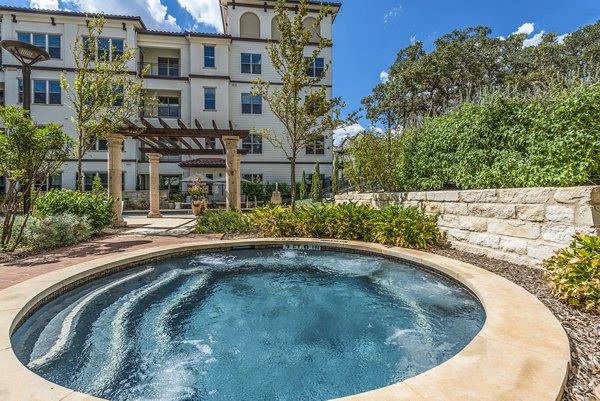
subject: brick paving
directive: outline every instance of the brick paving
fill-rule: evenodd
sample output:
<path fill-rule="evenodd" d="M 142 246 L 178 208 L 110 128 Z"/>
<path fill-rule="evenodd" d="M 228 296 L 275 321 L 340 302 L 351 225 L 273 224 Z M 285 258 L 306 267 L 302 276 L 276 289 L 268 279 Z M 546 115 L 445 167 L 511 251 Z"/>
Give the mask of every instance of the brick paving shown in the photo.
<path fill-rule="evenodd" d="M 77 264 L 82 262 L 101 258 L 111 254 L 120 253 L 162 246 L 200 241 L 213 241 L 222 239 L 221 234 L 201 235 L 196 234 L 183 237 L 165 236 L 143 236 L 121 235 L 94 240 L 68 247 L 3 263 L 0 263 L 0 290 L 43 274 Z"/>

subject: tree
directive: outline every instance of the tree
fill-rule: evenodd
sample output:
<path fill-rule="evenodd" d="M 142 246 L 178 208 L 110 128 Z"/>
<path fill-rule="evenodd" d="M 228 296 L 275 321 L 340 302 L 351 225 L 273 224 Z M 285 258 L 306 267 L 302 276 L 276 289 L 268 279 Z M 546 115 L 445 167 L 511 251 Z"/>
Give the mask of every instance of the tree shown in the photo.
<path fill-rule="evenodd" d="M 322 184 L 320 170 L 319 161 L 317 161 L 315 165 L 315 169 L 312 177 L 311 194 L 312 200 L 319 203 L 322 199 Z"/>
<path fill-rule="evenodd" d="M 273 88 L 270 82 L 264 82 L 260 79 L 254 82 L 253 95 L 262 97 L 268 104 L 271 111 L 283 125 L 284 132 L 274 132 L 270 130 L 263 130 L 258 133 L 265 138 L 276 148 L 282 150 L 290 162 L 291 190 L 291 200 L 293 208 L 297 197 L 296 174 L 296 159 L 302 148 L 314 145 L 314 141 L 321 140 L 334 128 L 339 125 L 337 122 L 343 102 L 338 98 L 328 99 L 326 86 L 321 83 L 331 63 L 326 63 L 322 73 L 309 76 L 308 71 L 324 48 L 332 46 L 331 40 L 319 36 L 316 44 L 311 44 L 313 34 L 330 10 L 329 6 L 323 6 L 315 17 L 311 28 L 307 30 L 303 22 L 308 14 L 308 0 L 299 0 L 294 16 L 289 11 L 285 0 L 278 0 L 275 7 L 279 25 L 280 39 L 276 42 L 269 42 L 267 48 L 272 65 L 282 83 Z"/>
<path fill-rule="evenodd" d="M 28 205 L 34 203 L 39 191 L 35 191 L 35 185 L 45 183 L 49 176 L 54 173 L 71 153 L 73 148 L 73 140 L 63 132 L 60 125 L 53 123 L 43 126 L 39 126 L 32 121 L 27 111 L 13 107 L 0 107 L 0 123 L 4 128 L 0 135 L 0 174 L 8 180 L 8 188 L 0 206 L 1 210 L 5 211 L 0 242 L 0 246 L 3 251 L 12 251 L 19 245 L 31 211 Z M 20 227 L 15 226 L 16 217 L 22 207 L 25 214 Z"/>
<path fill-rule="evenodd" d="M 340 190 L 339 185 L 340 185 L 339 178 L 339 167 L 340 169 L 339 162 L 339 155 L 336 151 L 336 153 L 334 153 L 333 172 L 332 181 L 332 192 L 333 196 L 334 196 L 338 194 Z"/>
<path fill-rule="evenodd" d="M 118 132 L 132 119 L 137 118 L 141 110 L 144 84 L 143 79 L 146 69 L 137 74 L 131 74 L 130 66 L 136 58 L 136 49 L 126 47 L 122 49 L 114 47 L 107 49 L 100 46 L 98 41 L 103 32 L 105 20 L 102 16 L 87 21 L 87 36 L 77 36 L 72 48 L 75 65 L 74 77 L 72 83 L 63 72 L 61 79 L 61 85 L 73 114 L 71 118 L 76 134 L 75 156 L 77 159 L 78 189 L 83 191 L 84 179 L 82 167 L 83 157 L 98 141 Z"/>
<path fill-rule="evenodd" d="M 307 199 L 308 195 L 308 193 L 306 181 L 306 175 L 304 170 L 302 173 L 302 175 L 300 184 L 299 195 L 299 199 L 302 200 Z"/>

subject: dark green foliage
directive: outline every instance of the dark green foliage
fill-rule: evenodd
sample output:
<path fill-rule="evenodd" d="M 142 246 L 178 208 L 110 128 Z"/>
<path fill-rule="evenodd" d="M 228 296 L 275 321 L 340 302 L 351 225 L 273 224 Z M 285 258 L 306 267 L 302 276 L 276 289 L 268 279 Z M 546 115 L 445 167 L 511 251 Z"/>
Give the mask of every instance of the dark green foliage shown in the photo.
<path fill-rule="evenodd" d="M 555 296 L 568 302 L 572 305 L 584 307 L 585 309 L 600 312 L 600 237 L 579 234 L 574 237 L 570 247 L 557 251 L 555 256 L 545 261 L 544 266 L 546 270 L 545 277 L 552 291 Z"/>
<path fill-rule="evenodd" d="M 262 183 L 252 182 L 242 182 L 242 189 L 243 193 L 247 196 L 250 201 L 256 199 L 258 200 L 262 200 L 264 196 L 264 189 Z"/>
<path fill-rule="evenodd" d="M 35 205 L 35 215 L 40 216 L 53 216 L 65 214 L 70 214 L 82 217 L 87 217 L 94 231 L 100 231 L 110 225 L 115 217 L 112 207 L 114 200 L 102 194 L 96 194 L 89 192 L 82 192 L 62 189 L 64 190 L 53 190 L 38 198 Z"/>
<path fill-rule="evenodd" d="M 322 186 L 320 170 L 319 162 L 317 161 L 315 165 L 315 169 L 312 176 L 311 193 L 311 199 L 315 202 L 320 202 L 322 199 Z"/>
<path fill-rule="evenodd" d="M 233 210 L 229 211 L 221 211 L 207 210 L 205 213 L 198 217 L 196 225 L 196 232 L 201 233 L 218 233 L 222 234 L 233 233 L 244 233 L 249 231 L 252 227 L 249 217 L 238 211 Z"/>
<path fill-rule="evenodd" d="M 565 186 L 590 183 L 600 179 L 600 83 L 581 83 L 573 82 L 566 88 L 558 85 L 545 91 L 530 95 L 514 96 L 500 92 L 489 96 L 476 103 L 466 103 L 444 116 L 428 119 L 417 128 L 406 131 L 401 140 L 403 156 L 399 158 L 397 184 L 406 190 L 433 190 L 451 187 L 466 189 L 512 187 Z"/>
<path fill-rule="evenodd" d="M 280 206 L 262 208 L 255 211 L 252 216 L 255 224 L 265 236 L 276 237 L 333 238 L 347 240 L 358 240 L 411 248 L 426 248 L 436 243 L 439 237 L 439 233 L 435 217 L 426 215 L 421 211 L 415 208 L 406 208 L 398 206 L 392 206 L 379 210 L 366 206 L 359 206 L 352 204 L 343 205 L 322 205 L 311 207 L 298 207 L 294 209 Z"/>
<path fill-rule="evenodd" d="M 303 170 L 302 174 L 299 191 L 299 200 L 303 200 L 307 199 L 308 195 L 307 185 L 306 180 L 306 174 Z"/>

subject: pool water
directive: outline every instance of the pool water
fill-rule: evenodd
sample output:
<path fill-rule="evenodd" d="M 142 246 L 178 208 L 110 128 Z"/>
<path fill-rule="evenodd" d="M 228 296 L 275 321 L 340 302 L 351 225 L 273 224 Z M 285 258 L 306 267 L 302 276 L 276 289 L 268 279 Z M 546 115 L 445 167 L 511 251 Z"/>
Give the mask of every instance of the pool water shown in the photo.
<path fill-rule="evenodd" d="M 460 286 L 428 271 L 380 257 L 334 252 L 265 249 L 206 254 L 148 264 L 89 283 L 60 297 L 41 308 L 12 335 L 14 350 L 21 361 L 36 373 L 60 385 L 114 401 L 147 400 L 229 400 L 233 401 L 324 400 L 350 395 L 382 387 L 424 372 L 447 360 L 464 348 L 480 330 L 485 319 L 484 311 L 475 298 Z"/>

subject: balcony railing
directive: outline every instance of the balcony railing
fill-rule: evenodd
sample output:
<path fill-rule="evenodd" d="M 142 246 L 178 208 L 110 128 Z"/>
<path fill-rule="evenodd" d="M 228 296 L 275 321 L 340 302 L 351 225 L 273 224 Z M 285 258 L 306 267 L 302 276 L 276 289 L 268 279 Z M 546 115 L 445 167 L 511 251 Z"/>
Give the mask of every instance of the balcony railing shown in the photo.
<path fill-rule="evenodd" d="M 140 74 L 145 68 L 149 68 L 146 73 L 147 76 L 166 77 L 176 78 L 181 76 L 180 66 L 179 64 L 163 63 L 159 63 L 139 62 L 139 70 Z"/>

